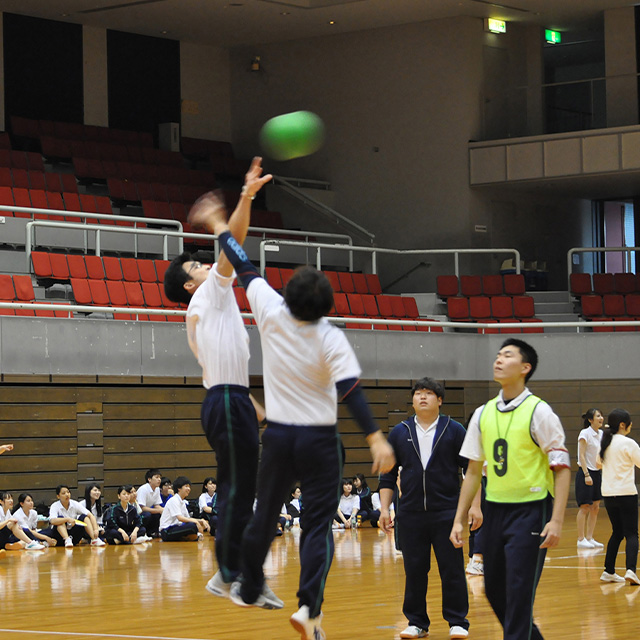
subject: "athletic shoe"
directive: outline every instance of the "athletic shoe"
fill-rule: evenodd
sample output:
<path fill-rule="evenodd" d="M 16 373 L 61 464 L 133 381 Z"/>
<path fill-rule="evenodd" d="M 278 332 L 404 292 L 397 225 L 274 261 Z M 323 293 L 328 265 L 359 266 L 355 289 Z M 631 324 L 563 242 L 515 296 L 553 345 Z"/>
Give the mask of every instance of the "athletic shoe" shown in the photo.
<path fill-rule="evenodd" d="M 345 529 L 345 525 L 342 523 L 338 523 L 334 522 L 332 526 L 333 531 L 334 530 L 338 530 Z"/>
<path fill-rule="evenodd" d="M 301 640 L 325 640 L 326 636 L 320 625 L 324 614 L 320 613 L 316 618 L 309 618 L 309 607 L 306 605 L 302 605 L 299 610 L 290 617 L 290 623 L 301 636 Z"/>
<path fill-rule="evenodd" d="M 233 583 L 225 583 L 222 576 L 221 572 L 217 570 L 217 572 L 208 582 L 205 587 L 208 592 L 215 596 L 226 598 L 230 598 L 230 589 Z"/>
<path fill-rule="evenodd" d="M 136 537 L 135 541 L 132 543 L 135 545 L 142 544 L 146 542 L 147 542 L 147 540 L 146 536 L 139 536 L 141 537 Z"/>
<path fill-rule="evenodd" d="M 483 562 L 475 562 L 470 559 L 466 568 L 466 573 L 470 575 L 475 575 L 480 576 L 484 575 Z"/>
<path fill-rule="evenodd" d="M 65 539 L 64 545 L 66 548 L 70 548 L 74 546 L 73 544 L 73 540 L 69 537 Z"/>
<path fill-rule="evenodd" d="M 25 547 L 26 550 L 41 550 L 45 549 L 45 545 L 33 540 L 32 541 L 28 543 Z"/>
<path fill-rule="evenodd" d="M 262 591 L 253 603 L 246 603 L 241 596 L 241 584 L 239 581 L 235 581 L 231 586 L 229 596 L 232 602 L 238 606 L 247 607 L 257 607 L 267 609 L 281 609 L 284 605 L 283 601 L 278 598 L 269 587 L 265 580 Z"/>
<path fill-rule="evenodd" d="M 639 579 L 635 572 L 630 569 L 626 571 L 624 578 L 631 585 L 640 585 L 640 577 Z"/>
<path fill-rule="evenodd" d="M 599 542 L 592 538 L 588 540 L 594 548 L 604 548 L 605 545 L 603 543 Z"/>
<path fill-rule="evenodd" d="M 414 625 L 410 625 L 401 632 L 399 637 L 403 639 L 421 638 L 425 638 L 429 636 L 429 631 Z"/>
<path fill-rule="evenodd" d="M 595 547 L 590 541 L 585 538 L 577 540 L 577 548 L 582 549 L 591 549 Z"/>
<path fill-rule="evenodd" d="M 600 577 L 600 581 L 604 582 L 615 583 L 620 583 L 625 582 L 625 578 L 620 576 L 615 573 L 611 574 L 604 571 L 603 572 Z"/>
<path fill-rule="evenodd" d="M 469 634 L 468 630 L 460 626 L 457 625 L 450 627 L 450 639 L 460 639 L 467 638 Z"/>
<path fill-rule="evenodd" d="M 92 546 L 102 547 L 106 545 L 106 544 L 101 538 L 97 538 L 93 540 L 92 540 L 90 544 Z"/>
<path fill-rule="evenodd" d="M 197 537 L 197 541 L 199 542 L 203 540 L 204 538 L 204 534 L 200 532 L 198 532 Z"/>

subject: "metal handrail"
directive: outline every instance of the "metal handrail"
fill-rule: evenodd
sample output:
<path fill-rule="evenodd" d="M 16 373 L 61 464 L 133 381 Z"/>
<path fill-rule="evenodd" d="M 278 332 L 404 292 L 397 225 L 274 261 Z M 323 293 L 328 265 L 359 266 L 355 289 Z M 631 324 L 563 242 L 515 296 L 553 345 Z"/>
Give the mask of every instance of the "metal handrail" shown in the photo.
<path fill-rule="evenodd" d="M 403 250 L 374 247 L 331 245 L 313 242 L 303 243 L 285 240 L 265 239 L 260 244 L 260 273 L 264 276 L 266 264 L 266 246 L 271 245 L 299 246 L 308 248 L 313 247 L 317 248 L 316 257 L 316 269 L 322 270 L 321 253 L 322 249 L 368 253 L 372 255 L 372 273 L 377 274 L 377 254 L 412 255 L 454 255 L 454 274 L 459 277 L 459 254 L 481 254 L 512 253 L 515 257 L 516 273 L 520 273 L 520 253 L 517 249 L 507 248 L 483 249 L 417 249 Z"/>
<path fill-rule="evenodd" d="M 573 255 L 579 253 L 596 253 L 619 252 L 627 253 L 626 262 L 628 271 L 631 271 L 631 253 L 638 251 L 640 251 L 640 247 L 576 247 L 570 249 L 567 253 L 567 288 L 569 295 L 569 299 L 571 299 L 571 283 L 570 281 L 573 270 L 573 262 L 572 264 Z"/>
<path fill-rule="evenodd" d="M 314 199 L 295 186 L 287 179 L 280 176 L 273 176 L 273 183 L 282 187 L 284 191 L 297 198 L 307 205 L 315 209 L 338 224 L 342 223 L 354 229 L 355 232 L 362 236 L 368 241 L 373 244 L 376 235 L 370 232 L 360 225 L 326 205 Z"/>
<path fill-rule="evenodd" d="M 102 220 L 112 220 L 118 222 L 126 221 L 134 223 L 134 229 L 138 229 L 137 224 L 142 223 L 162 224 L 168 226 L 175 226 L 178 231 L 182 231 L 183 227 L 182 223 L 178 221 L 159 218 L 149 218 L 133 216 L 124 216 L 109 214 L 70 211 L 64 210 L 0 205 L 0 211 L 19 212 L 24 212 L 32 215 L 32 221 L 34 221 L 33 214 L 58 215 L 66 217 L 81 218 L 85 220 L 85 224 L 77 225 L 77 229 L 85 231 L 84 236 L 84 251 L 87 252 L 88 248 L 88 244 L 86 230 L 88 218 Z M 137 235 L 134 239 L 134 255 L 137 256 L 138 250 Z M 179 252 L 183 252 L 183 242 L 179 238 Z"/>
<path fill-rule="evenodd" d="M 617 321 L 613 320 L 593 321 L 547 322 L 521 322 L 501 323 L 471 322 L 370 318 L 331 316 L 327 317 L 330 322 L 344 324 L 383 325 L 475 329 L 483 330 L 502 328 L 538 328 L 575 327 L 579 333 L 580 328 L 588 328 L 608 326 L 617 327 L 640 327 L 640 321 Z M 56 303 L 0 302 L 0 308 L 25 309 L 75 312 L 82 313 L 124 313 L 132 315 L 165 315 L 186 316 L 186 309 L 163 309 L 132 307 L 119 307 L 80 305 Z M 254 319 L 254 315 L 250 313 L 241 313 L 242 318 Z"/>
<path fill-rule="evenodd" d="M 136 244 L 138 235 L 155 235 L 163 237 L 163 259 L 168 259 L 168 237 L 178 237 L 179 245 L 179 252 L 183 252 L 183 238 L 196 239 L 211 238 L 214 243 L 214 253 L 217 259 L 219 251 L 217 236 L 210 234 L 184 232 L 180 223 L 180 231 L 175 231 L 133 228 L 100 225 L 85 223 L 81 224 L 47 220 L 32 220 L 25 225 L 25 247 L 27 270 L 30 270 L 30 257 L 35 241 L 35 227 L 48 227 L 73 229 L 96 232 L 95 245 L 95 255 L 100 256 L 101 247 L 100 236 L 102 232 L 109 233 L 116 233 L 135 234 Z M 274 232 L 288 234 L 294 237 L 304 237 L 317 236 L 341 239 L 346 239 L 351 248 L 353 240 L 346 234 L 320 233 L 300 231 L 276 230 L 264 227 L 249 227 L 249 231 L 265 234 Z M 163 222 L 162 219 L 142 218 L 146 222 Z M 35 212 L 52 212 L 55 210 L 42 210 L 36 209 Z M 353 267 L 353 255 L 351 252 L 350 257 L 351 270 Z M 123 219 L 117 216 L 107 216 L 110 218 Z M 85 237 L 85 252 L 88 251 Z M 91 215 L 86 217 L 95 217 Z"/>

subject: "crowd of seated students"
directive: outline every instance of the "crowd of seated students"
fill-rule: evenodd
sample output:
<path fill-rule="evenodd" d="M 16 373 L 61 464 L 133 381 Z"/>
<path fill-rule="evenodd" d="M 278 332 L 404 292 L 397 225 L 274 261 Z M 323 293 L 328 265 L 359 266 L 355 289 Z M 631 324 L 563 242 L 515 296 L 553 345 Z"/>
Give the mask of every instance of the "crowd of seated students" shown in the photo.
<path fill-rule="evenodd" d="M 16 506 L 11 492 L 0 492 L 0 549 L 12 550 L 41 550 L 47 547 L 63 546 L 68 549 L 84 543 L 92 546 L 140 544 L 159 537 L 164 541 L 201 540 L 207 531 L 215 537 L 217 522 L 217 480 L 213 477 L 205 478 L 197 503 L 187 503 L 192 487 L 189 479 L 182 475 L 172 482 L 157 469 L 149 469 L 145 475 L 146 482 L 137 489 L 132 484 L 123 484 L 117 488 L 117 502 L 103 506 L 101 487 L 94 482 L 86 486 L 83 499 L 77 501 L 71 498 L 71 491 L 67 485 L 61 484 L 56 489 L 56 500 L 49 508 L 47 517 L 37 513 L 31 493 L 21 493 Z M 368 521 L 376 528 L 379 517 L 380 507 L 378 493 L 372 493 L 363 474 L 356 474 L 353 479 L 343 479 L 343 492 L 333 528 L 354 528 Z M 294 486 L 283 506 L 278 523 L 278 536 L 300 525 L 304 507 L 300 486 Z M 40 521 L 45 521 L 47 528 L 38 528 Z M 166 498 L 164 502 L 161 487 L 166 487 Z"/>

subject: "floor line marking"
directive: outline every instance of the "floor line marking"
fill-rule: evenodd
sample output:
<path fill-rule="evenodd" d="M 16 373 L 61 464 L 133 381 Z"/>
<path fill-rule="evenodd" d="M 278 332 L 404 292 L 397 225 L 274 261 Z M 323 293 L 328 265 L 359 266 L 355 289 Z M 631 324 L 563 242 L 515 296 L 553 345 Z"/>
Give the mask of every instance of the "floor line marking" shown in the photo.
<path fill-rule="evenodd" d="M 5 628 L 0 628 L 0 632 L 29 634 L 52 635 L 83 637 L 114 638 L 124 638 L 138 640 L 215 640 L 211 638 L 204 639 L 202 638 L 182 637 L 148 636 L 120 634 L 97 633 L 85 632 L 84 633 L 78 632 L 47 631 L 39 630 L 9 629 Z"/>

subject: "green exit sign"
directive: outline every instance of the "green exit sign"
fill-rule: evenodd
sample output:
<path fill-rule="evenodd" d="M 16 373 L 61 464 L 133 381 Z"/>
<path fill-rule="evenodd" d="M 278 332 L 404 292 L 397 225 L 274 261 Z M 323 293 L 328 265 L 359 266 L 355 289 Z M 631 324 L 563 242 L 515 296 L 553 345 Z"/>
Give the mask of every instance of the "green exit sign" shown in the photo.
<path fill-rule="evenodd" d="M 557 44 L 561 43 L 561 34 L 560 32 L 548 29 L 545 29 L 545 39 L 547 43 Z"/>

